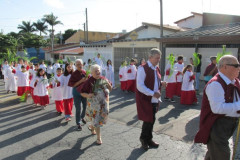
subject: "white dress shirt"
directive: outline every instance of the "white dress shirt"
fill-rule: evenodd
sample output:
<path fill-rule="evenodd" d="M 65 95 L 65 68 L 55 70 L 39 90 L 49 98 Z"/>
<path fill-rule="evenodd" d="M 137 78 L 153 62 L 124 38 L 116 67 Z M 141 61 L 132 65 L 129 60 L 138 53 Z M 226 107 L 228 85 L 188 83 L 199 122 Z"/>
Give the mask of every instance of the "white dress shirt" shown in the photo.
<path fill-rule="evenodd" d="M 236 112 L 240 110 L 240 101 L 239 96 L 237 92 L 234 92 L 234 98 L 233 103 L 226 103 L 225 100 L 224 91 L 220 83 L 215 81 L 211 83 L 206 87 L 206 92 L 210 105 L 212 112 L 216 114 L 225 114 L 226 116 L 233 117 L 240 117 L 240 114 L 239 114 Z M 219 73 L 219 74 L 224 81 L 225 81 L 228 86 L 230 83 L 235 84 L 235 80 L 231 81 L 230 79 L 220 72 Z M 236 100 L 236 95 L 238 100 L 237 102 Z"/>
<path fill-rule="evenodd" d="M 144 94 L 148 96 L 153 96 L 155 92 L 159 92 L 160 94 L 159 88 L 161 81 L 160 83 L 160 79 L 158 79 L 157 72 L 156 67 L 157 69 L 157 66 L 153 66 L 150 61 L 147 61 L 149 67 L 154 70 L 155 77 L 154 86 L 154 90 L 152 90 L 148 88 L 147 87 L 144 82 L 146 78 L 146 74 L 144 68 L 145 67 L 139 67 L 137 73 L 137 89 Z M 152 103 L 157 103 L 162 100 L 160 99 L 162 98 L 157 99 L 156 97 L 152 97 L 151 102 Z"/>

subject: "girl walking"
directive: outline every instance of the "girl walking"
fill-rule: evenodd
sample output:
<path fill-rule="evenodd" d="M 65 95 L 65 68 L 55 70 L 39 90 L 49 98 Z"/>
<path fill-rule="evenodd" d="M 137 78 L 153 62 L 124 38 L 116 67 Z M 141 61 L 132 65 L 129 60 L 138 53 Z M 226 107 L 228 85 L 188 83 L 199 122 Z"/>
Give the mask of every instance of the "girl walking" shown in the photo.
<path fill-rule="evenodd" d="M 183 81 L 181 91 L 181 99 L 180 103 L 183 104 L 190 105 L 197 102 L 196 94 L 195 91 L 193 83 L 194 83 L 195 77 L 195 76 L 192 71 L 192 64 L 191 66 L 190 64 L 186 66 L 183 70 Z"/>

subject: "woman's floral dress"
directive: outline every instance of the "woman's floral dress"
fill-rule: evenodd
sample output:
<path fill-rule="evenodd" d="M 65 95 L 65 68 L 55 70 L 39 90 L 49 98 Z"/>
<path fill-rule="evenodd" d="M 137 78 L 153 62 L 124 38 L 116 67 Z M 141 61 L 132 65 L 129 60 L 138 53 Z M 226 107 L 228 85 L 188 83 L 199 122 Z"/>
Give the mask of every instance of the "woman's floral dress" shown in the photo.
<path fill-rule="evenodd" d="M 92 84 L 91 82 L 91 85 L 94 95 L 92 98 L 87 98 L 86 117 L 84 118 L 88 121 L 92 121 L 93 126 L 96 127 L 100 127 L 104 125 L 102 124 L 106 124 L 108 118 L 109 110 L 109 91 L 107 88 L 106 83 L 107 85 L 106 79 L 98 79 Z"/>

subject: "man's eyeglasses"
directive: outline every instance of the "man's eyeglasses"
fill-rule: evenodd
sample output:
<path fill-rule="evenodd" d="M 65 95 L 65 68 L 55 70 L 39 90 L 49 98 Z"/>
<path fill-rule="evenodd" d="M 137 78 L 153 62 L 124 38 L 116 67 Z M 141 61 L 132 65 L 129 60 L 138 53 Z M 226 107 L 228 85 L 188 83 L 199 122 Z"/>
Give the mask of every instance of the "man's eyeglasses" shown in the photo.
<path fill-rule="evenodd" d="M 240 67 L 240 64 L 226 64 L 226 65 L 235 67 L 236 68 Z"/>

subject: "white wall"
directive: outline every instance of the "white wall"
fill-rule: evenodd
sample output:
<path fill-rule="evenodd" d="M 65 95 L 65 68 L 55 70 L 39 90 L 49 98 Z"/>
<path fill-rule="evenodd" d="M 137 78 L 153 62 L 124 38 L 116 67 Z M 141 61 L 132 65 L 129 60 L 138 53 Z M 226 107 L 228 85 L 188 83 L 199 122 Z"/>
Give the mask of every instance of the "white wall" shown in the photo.
<path fill-rule="evenodd" d="M 108 45 L 105 47 L 88 47 L 84 48 L 84 54 L 82 60 L 83 58 L 83 61 L 87 63 L 88 59 L 92 59 L 96 57 L 98 52 L 99 54 L 100 52 L 100 54 L 103 58 L 103 60 L 107 61 L 109 58 L 113 63 L 114 61 L 113 50 L 112 45 Z M 105 63 L 104 61 L 104 65 L 106 65 Z"/>
<path fill-rule="evenodd" d="M 195 50 L 195 48 L 166 48 L 166 57 L 168 57 L 170 53 L 174 54 L 175 58 L 177 59 L 178 56 L 181 55 L 183 56 L 184 60 L 183 62 L 185 65 L 190 63 L 189 60 L 190 56 L 191 58 Z M 166 65 L 168 61 L 166 59 L 165 63 Z"/>
<path fill-rule="evenodd" d="M 198 15 L 194 15 L 194 17 L 189 18 L 183 21 L 181 21 L 177 24 L 179 27 L 188 28 L 192 28 L 192 29 L 201 27 L 202 25 L 202 18 L 203 20 L 202 16 Z"/>

